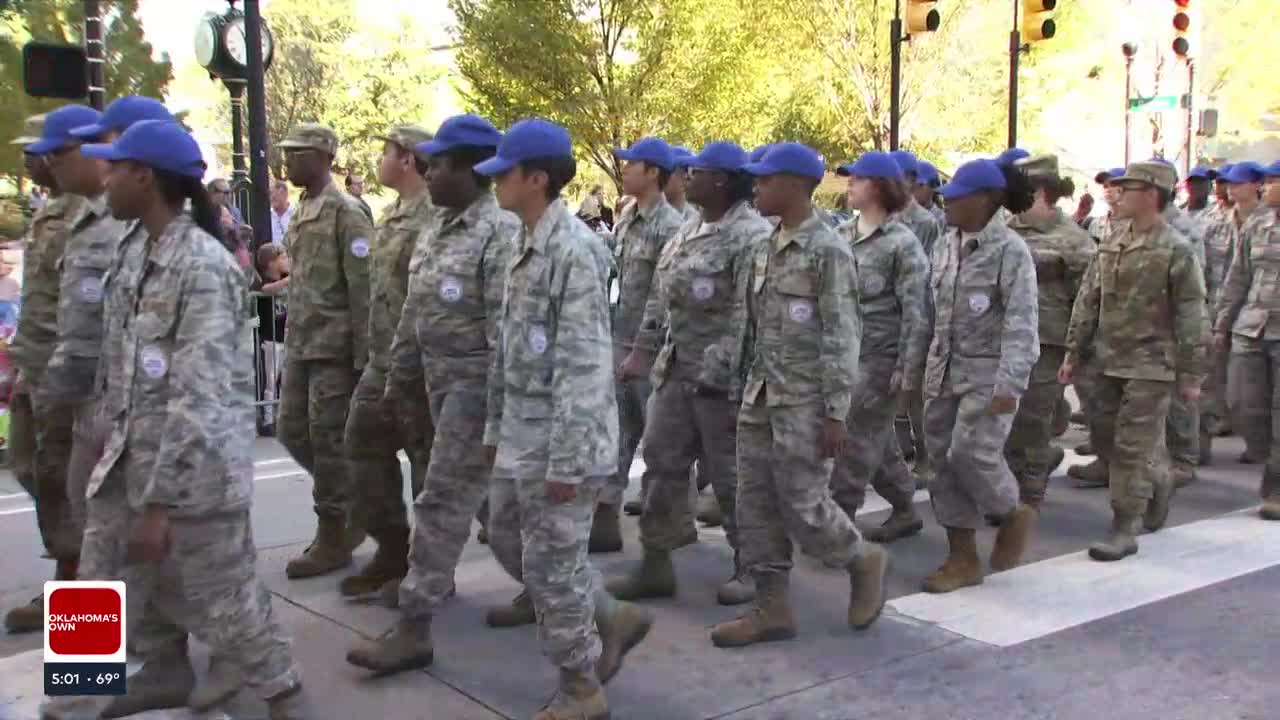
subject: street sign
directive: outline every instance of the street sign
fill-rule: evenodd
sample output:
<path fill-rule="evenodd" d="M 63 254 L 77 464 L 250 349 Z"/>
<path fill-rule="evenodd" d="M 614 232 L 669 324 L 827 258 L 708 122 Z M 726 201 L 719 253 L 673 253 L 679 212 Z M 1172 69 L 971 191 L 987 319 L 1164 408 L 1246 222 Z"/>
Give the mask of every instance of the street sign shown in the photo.
<path fill-rule="evenodd" d="M 1172 95 L 1158 96 L 1130 98 L 1128 108 L 1132 112 L 1158 112 L 1172 110 L 1178 107 L 1179 97 Z"/>

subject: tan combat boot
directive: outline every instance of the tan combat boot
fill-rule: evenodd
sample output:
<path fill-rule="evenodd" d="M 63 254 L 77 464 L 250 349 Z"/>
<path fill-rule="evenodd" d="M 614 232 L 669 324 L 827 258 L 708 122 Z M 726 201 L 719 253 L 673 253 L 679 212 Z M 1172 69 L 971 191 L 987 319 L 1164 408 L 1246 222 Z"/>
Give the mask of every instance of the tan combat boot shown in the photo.
<path fill-rule="evenodd" d="M 735 550 L 734 559 L 735 575 L 720 586 L 717 591 L 717 602 L 722 605 L 730 606 L 747 603 L 755 599 L 756 593 L 754 581 L 741 562 L 739 553 Z"/>
<path fill-rule="evenodd" d="M 190 663 L 185 639 L 179 647 L 156 653 L 146 659 L 141 669 L 127 678 L 127 693 L 113 698 L 99 716 L 104 719 L 119 718 L 154 710 L 186 707 L 195 686 L 195 673 Z"/>
<path fill-rule="evenodd" d="M 720 648 L 745 646 L 761 642 L 779 641 L 793 639 L 796 635 L 796 627 L 788 600 L 787 578 L 770 578 L 767 583 L 761 583 L 757 577 L 757 594 L 755 607 L 749 612 L 734 620 L 718 624 L 712 629 L 711 638 L 714 645 Z"/>
<path fill-rule="evenodd" d="M 860 546 L 860 553 L 849 565 L 851 592 L 848 613 L 848 623 L 853 630 L 863 630 L 869 627 L 881 614 L 885 601 L 885 579 L 889 564 L 889 555 L 882 547 L 865 545 Z"/>
<path fill-rule="evenodd" d="M 648 635 L 653 623 L 653 616 L 643 609 L 631 603 L 618 601 L 604 603 L 596 601 L 595 618 L 601 642 L 601 653 L 596 665 L 597 675 L 601 684 L 607 684 L 621 668 L 626 655 Z"/>
<path fill-rule="evenodd" d="M 1262 518 L 1268 520 L 1280 520 L 1280 481 L 1265 472 L 1261 483 L 1260 494 L 1262 498 L 1262 504 L 1259 513 Z"/>
<path fill-rule="evenodd" d="M 1212 447 L 1214 434 L 1208 429 L 1203 424 L 1200 432 L 1199 453 L 1198 463 L 1201 467 L 1212 465 Z"/>
<path fill-rule="evenodd" d="M 1026 548 L 1031 531 L 1039 513 L 1029 505 L 1019 504 L 1009 515 L 1002 519 L 989 561 L 990 571 L 1000 572 L 1014 568 L 1020 563 Z"/>
<path fill-rule="evenodd" d="M 1176 482 L 1173 477 L 1168 475 L 1158 479 L 1153 483 L 1153 496 L 1148 502 L 1142 520 L 1143 526 L 1150 532 L 1156 532 L 1164 526 L 1168 517 L 1171 505 L 1171 500 L 1177 488 Z"/>
<path fill-rule="evenodd" d="M 491 627 L 499 628 L 514 627 L 536 623 L 536 614 L 531 598 L 526 590 L 522 590 L 512 601 L 510 605 L 491 608 L 486 614 L 486 624 Z"/>
<path fill-rule="evenodd" d="M 964 587 L 982 584 L 984 579 L 976 545 L 976 531 L 972 529 L 947 527 L 947 532 L 949 547 L 949 555 L 940 568 L 924 580 L 923 587 L 924 591 L 932 593 L 948 593 Z"/>
<path fill-rule="evenodd" d="M 1175 463 L 1170 466 L 1169 472 L 1169 476 L 1172 481 L 1175 488 L 1183 488 L 1195 482 L 1198 478 L 1196 471 L 1191 465 L 1184 463 Z"/>
<path fill-rule="evenodd" d="M 340 583 L 340 593 L 347 597 L 358 597 L 377 592 L 386 582 L 402 580 L 408 570 L 409 528 L 396 528 L 379 534 L 377 548 L 373 557 L 359 572 L 343 579 Z"/>
<path fill-rule="evenodd" d="M 293 688 L 267 699 L 269 720 L 314 720 L 318 717 L 314 711 L 313 704 L 310 700 L 306 691 L 301 685 L 295 685 Z"/>
<path fill-rule="evenodd" d="M 410 619 L 402 616 L 394 628 L 377 640 L 357 643 L 346 655 L 347 663 L 373 671 L 377 675 L 386 675 L 430 666 L 433 661 L 433 646 L 431 636 L 431 617 Z"/>
<path fill-rule="evenodd" d="M 864 539 L 876 543 L 887 543 L 917 534 L 923 529 L 923 521 L 917 513 L 910 498 L 902 498 L 895 501 L 890 515 L 881 526 L 866 529 L 863 533 Z"/>
<path fill-rule="evenodd" d="M 552 700 L 534 716 L 533 720 L 609 720 L 610 714 L 604 689 L 596 678 L 586 673 L 573 673 L 561 670 L 560 686 Z"/>
<path fill-rule="evenodd" d="M 41 631 L 44 629 L 44 598 L 42 594 L 35 597 L 28 603 L 11 610 L 6 614 L 4 622 L 7 633 L 16 634 Z M 78 559 L 64 559 L 57 561 L 55 569 L 55 580 L 63 581 L 76 580 L 78 573 Z"/>
<path fill-rule="evenodd" d="M 1107 540 L 1090 545 L 1088 555 L 1095 560 L 1106 562 L 1117 561 L 1134 554 L 1138 553 L 1138 545 L 1136 540 L 1140 519 L 1137 515 L 1114 513 L 1113 518 L 1112 528 Z"/>
<path fill-rule="evenodd" d="M 351 561 L 351 552 L 347 545 L 346 525 L 344 518 L 330 515 L 320 515 L 317 520 L 317 532 L 314 540 L 301 555 L 290 560 L 286 567 L 286 575 L 291 579 L 307 578 L 322 575 L 347 566 Z"/>
<path fill-rule="evenodd" d="M 231 699 L 244 684 L 239 666 L 221 657 L 213 654 L 210 658 L 208 673 L 202 680 L 198 681 L 188 698 L 188 705 L 198 712 L 205 712 Z"/>
<path fill-rule="evenodd" d="M 1092 456 L 1096 454 L 1091 443 L 1086 441 L 1086 442 L 1076 446 L 1073 451 L 1078 455 L 1083 456 Z"/>
<path fill-rule="evenodd" d="M 1075 486 L 1082 489 L 1108 487 L 1109 483 L 1109 469 L 1107 463 L 1099 458 L 1086 465 L 1076 465 L 1069 468 L 1067 472 L 1068 476 L 1076 480 Z"/>
<path fill-rule="evenodd" d="M 606 583 L 607 591 L 620 600 L 633 600 L 675 597 L 677 585 L 670 553 L 666 551 L 647 548 L 643 551 L 642 562 L 630 574 L 622 578 L 617 578 Z"/>
<path fill-rule="evenodd" d="M 714 495 L 700 495 L 699 498 L 696 519 L 705 526 L 710 527 L 718 527 L 723 525 L 723 512 L 718 501 Z"/>
<path fill-rule="evenodd" d="M 615 505 L 600 503 L 596 508 L 593 518 L 588 547 L 588 553 L 607 553 L 618 552 L 623 549 L 623 541 L 620 526 L 620 508 Z"/>

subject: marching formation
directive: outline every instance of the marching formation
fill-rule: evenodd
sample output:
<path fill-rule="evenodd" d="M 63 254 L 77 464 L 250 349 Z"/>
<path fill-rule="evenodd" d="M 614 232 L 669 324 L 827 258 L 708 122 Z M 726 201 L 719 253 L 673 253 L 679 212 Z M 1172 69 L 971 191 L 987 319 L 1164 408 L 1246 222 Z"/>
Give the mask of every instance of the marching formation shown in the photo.
<path fill-rule="evenodd" d="M 399 616 L 387 634 L 349 649 L 348 662 L 382 675 L 435 663 L 432 623 L 456 590 L 453 575 L 476 518 L 495 559 L 524 591 L 486 616 L 491 627 L 534 625 L 557 676 L 556 693 L 534 720 L 607 719 L 606 686 L 657 620 L 640 602 L 677 594 L 674 552 L 693 542 L 696 493 L 709 484 L 734 557 L 716 599 L 749 610 L 712 628 L 709 640 L 724 649 L 796 637 L 788 583 L 795 548 L 849 574 L 848 624 L 855 632 L 873 625 L 884 607 L 890 543 L 923 530 L 913 493 L 925 487 L 950 547 L 922 589 L 946 594 L 1020 565 L 1063 451 L 1052 444 L 1068 419 L 1063 387 L 1074 384 L 1097 461 L 1071 473 L 1083 486 L 1110 487 L 1113 527 L 1088 553 L 1101 562 L 1137 554 L 1139 532 L 1163 527 L 1175 489 L 1191 481 L 1231 417 L 1254 462 L 1264 461 L 1262 517 L 1280 520 L 1280 448 L 1270 416 L 1280 394 L 1280 214 L 1280 165 L 1243 164 L 1189 174 L 1186 207 L 1176 205 L 1177 171 L 1159 159 L 1101 172 L 1110 213 L 1084 227 L 1057 207 L 1075 191 L 1054 157 L 1015 150 L 962 164 L 948 180 L 909 152 L 869 152 L 834 171 L 847 179 L 847 218 L 814 206 L 813 195 L 829 168 L 811 147 L 787 141 L 750 150 L 716 141 L 693 153 L 651 137 L 615 150 L 629 202 L 609 229 L 595 193 L 588 218 L 574 216 L 561 192 L 576 176 L 574 145 L 564 128 L 537 118 L 501 130 L 474 115 L 455 116 L 436 129 L 399 124 L 384 134 L 378 181 L 398 195 L 377 224 L 330 176 L 340 139 L 326 126 L 299 124 L 281 144 L 289 182 L 303 190 L 284 241 L 288 256 L 274 279 L 289 293 L 279 440 L 313 479 L 315 538 L 286 568 L 291 579 L 344 570 L 366 536 L 378 546 L 370 562 L 337 583 L 344 597 L 380 596 Z M 126 96 L 102 112 L 71 105 L 31 120 L 22 144 L 30 179 L 52 190 L 28 234 L 13 409 L 16 474 L 36 501 L 38 525 L 59 579 L 125 579 L 130 588 L 131 649 L 144 663 L 101 718 L 171 707 L 213 708 L 247 685 L 267 700 L 271 719 L 315 717 L 258 571 L 250 521 L 254 419 L 248 266 L 201 183 L 206 168 L 195 143 L 158 101 Z M 641 561 L 620 577 L 604 579 L 589 553 L 621 551 L 623 508 L 639 516 Z M 856 522 L 869 485 L 893 507 L 878 527 Z M 43 600 L 8 613 L 11 633 L 43 628 Z M 187 653 L 189 635 L 212 647 L 211 673 L 198 684 Z M 636 451 L 645 460 L 641 498 L 622 502 Z M 996 540 L 984 569 L 975 534 L 991 526 Z M 413 508 L 405 508 L 399 450 L 408 456 Z"/>

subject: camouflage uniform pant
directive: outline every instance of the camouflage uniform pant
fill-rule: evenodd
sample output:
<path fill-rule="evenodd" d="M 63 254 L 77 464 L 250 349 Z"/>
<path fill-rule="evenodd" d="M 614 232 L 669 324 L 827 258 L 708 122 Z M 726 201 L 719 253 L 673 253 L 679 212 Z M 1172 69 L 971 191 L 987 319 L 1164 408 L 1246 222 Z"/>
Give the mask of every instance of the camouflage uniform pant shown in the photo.
<path fill-rule="evenodd" d="M 1272 420 L 1280 411 L 1280 341 L 1257 340 L 1234 335 L 1230 359 L 1238 376 L 1239 390 L 1233 412 L 1233 429 L 1245 439 L 1247 447 L 1258 450 L 1258 456 L 1266 460 L 1265 475 L 1269 477 L 1280 475 L 1280 423 Z"/>
<path fill-rule="evenodd" d="M 1201 437 L 1206 432 L 1216 432 L 1222 420 L 1228 418 L 1228 407 L 1227 398 L 1228 382 L 1227 378 L 1229 361 L 1228 356 L 1214 351 L 1209 360 L 1209 372 L 1202 386 L 1202 394 L 1200 406 Z"/>
<path fill-rule="evenodd" d="M 129 587 L 129 612 L 141 611 L 136 621 L 130 621 L 137 651 L 143 657 L 167 658 L 187 640 L 183 628 L 210 647 L 213 654 L 238 666 L 245 681 L 267 699 L 300 683 L 300 672 L 291 655 L 289 644 L 273 615 L 271 596 L 256 574 L 256 555 L 248 509 L 196 517 L 174 516 L 170 518 L 170 546 L 164 560 L 157 564 L 125 564 L 129 531 L 138 515 L 127 503 L 122 481 L 109 482 L 90 500 L 86 542 L 97 547 L 93 555 L 112 568 L 106 570 L 110 578 L 123 577 Z M 104 572 L 101 564 L 92 569 L 95 573 Z"/>
<path fill-rule="evenodd" d="M 1041 345 L 1039 358 L 1032 370 L 1028 388 L 1021 399 L 1004 450 L 1006 460 L 1018 483 L 1021 501 L 1037 506 L 1044 498 L 1049 476 L 1054 468 L 1050 467 L 1054 420 L 1065 389 L 1056 379 L 1065 354 L 1065 348 L 1045 345 Z"/>
<path fill-rule="evenodd" d="M 645 411 L 651 392 L 651 386 L 648 378 L 629 378 L 616 383 L 615 391 L 619 412 L 619 460 L 617 477 L 605 487 L 600 499 L 600 503 L 616 505 L 621 504 L 623 493 L 629 482 L 630 469 L 643 436 L 645 427 Z"/>
<path fill-rule="evenodd" d="M 280 441 L 298 463 L 312 476 L 314 507 L 317 515 L 335 515 L 347 518 L 351 483 L 349 467 L 345 454 L 344 436 L 349 408 L 358 374 L 347 362 L 296 359 L 291 354 L 286 361 L 282 385 L 278 431 Z"/>
<path fill-rule="evenodd" d="M 834 460 L 819 457 L 819 444 L 825 416 L 824 404 L 820 403 L 790 407 L 742 406 L 738 416 L 738 446 L 739 489 L 736 509 L 742 564 L 759 584 L 785 580 L 792 566 L 793 539 L 803 551 L 831 566 L 846 566 L 861 552 L 862 537 L 847 514 L 835 503 L 829 491 Z"/>
<path fill-rule="evenodd" d="M 601 574 L 588 558 L 587 547 L 593 514 L 603 489 L 611 478 L 589 478 L 577 486 L 574 500 L 556 505 L 549 500 L 544 479 L 492 479 L 490 486 L 490 547 L 498 561 L 513 578 L 525 585 L 534 605 L 543 650 L 553 665 L 567 672 L 592 673 L 600 655 L 601 647 L 594 616 L 596 604 L 610 602 Z"/>
<path fill-rule="evenodd" d="M 78 558 L 83 530 L 83 514 L 76 514 L 67 483 L 67 468 L 71 453 L 74 409 L 66 406 L 53 406 L 36 411 L 33 407 L 31 395 L 24 390 L 13 394 L 9 406 L 11 463 L 18 482 L 31 496 L 35 505 L 37 522 L 43 544 L 49 555 L 58 560 L 70 560 Z M 78 506 L 84 507 L 82 498 Z"/>
<path fill-rule="evenodd" d="M 977 529 L 985 526 L 985 515 L 1005 516 L 1018 505 L 1018 485 L 1005 459 L 1004 450 L 1016 414 L 991 415 L 987 410 L 993 395 L 993 387 L 951 387 L 945 385 L 939 395 L 928 398 L 925 411 L 926 438 L 936 474 L 929 488 L 935 515 L 940 524 L 949 528 Z"/>
<path fill-rule="evenodd" d="M 1100 367 L 1092 358 L 1081 358 L 1080 363 L 1073 376 L 1073 385 L 1081 402 L 1081 408 L 1086 417 L 1086 426 L 1090 444 L 1096 449 L 1101 443 L 1097 436 L 1095 419 L 1098 411 L 1098 405 L 1097 398 L 1103 378 Z"/>
<path fill-rule="evenodd" d="M 490 469 L 484 449 L 479 442 L 485 428 L 487 401 L 484 385 L 480 384 L 431 392 L 430 411 L 435 430 L 432 454 L 423 489 L 415 498 L 413 506 L 414 517 L 409 558 L 409 571 L 399 587 L 400 609 L 407 618 L 429 617 L 454 586 L 454 571 L 470 533 L 472 519 L 488 495 Z"/>
<path fill-rule="evenodd" d="M 1200 422 L 1200 402 L 1186 402 L 1175 392 L 1171 399 L 1166 426 L 1166 443 L 1172 462 L 1195 467 L 1199 462 Z"/>
<path fill-rule="evenodd" d="M 1109 462 L 1111 505 L 1116 514 L 1141 515 L 1153 494 L 1154 482 L 1168 482 L 1167 464 L 1164 449 L 1165 423 L 1168 418 L 1173 382 L 1128 379 L 1106 376 L 1098 386 L 1096 418 L 1098 442 L 1095 448 L 1101 458 Z"/>
<path fill-rule="evenodd" d="M 831 493 L 836 502 L 851 519 L 861 507 L 869 484 L 896 509 L 908 507 L 912 504 L 915 488 L 915 482 L 906 465 L 895 433 L 895 415 L 898 404 L 898 394 L 889 391 L 890 380 L 897 363 L 897 357 L 865 356 L 860 359 L 860 386 L 854 396 L 847 424 L 850 432 L 845 455 L 834 464 L 831 482 Z"/>
<path fill-rule="evenodd" d="M 738 483 L 736 467 L 736 437 L 726 425 L 731 415 L 731 405 L 724 394 L 699 394 L 695 384 L 671 378 L 652 393 L 649 399 L 643 447 L 646 485 L 644 507 L 639 523 L 642 544 L 646 547 L 669 551 L 683 546 L 692 526 L 692 490 L 696 483 L 690 471 L 697 460 L 700 477 L 710 481 L 723 516 L 723 524 L 730 547 L 738 549 L 738 539 L 735 508 Z"/>
<path fill-rule="evenodd" d="M 406 401 L 401 406 L 414 412 L 406 426 L 398 425 L 396 417 L 384 397 L 384 385 L 367 367 L 353 393 L 344 431 L 344 446 L 350 465 L 353 524 L 366 529 L 370 536 L 381 542 L 388 533 L 408 531 L 409 524 L 404 501 L 403 475 L 397 451 L 404 448 L 410 462 L 410 480 L 413 498 L 421 492 L 427 462 L 430 456 L 430 440 L 425 438 L 424 427 L 430 427 L 429 415 L 420 422 L 415 422 L 426 406 L 425 398 L 420 402 Z"/>
<path fill-rule="evenodd" d="M 915 389 L 909 392 L 908 403 L 908 414 L 904 416 L 900 414 L 896 415 L 895 424 L 900 454 L 914 453 L 915 463 L 927 464 L 929 459 L 926 446 L 924 424 L 924 408 L 925 402 L 922 387 L 922 378 L 916 378 Z"/>

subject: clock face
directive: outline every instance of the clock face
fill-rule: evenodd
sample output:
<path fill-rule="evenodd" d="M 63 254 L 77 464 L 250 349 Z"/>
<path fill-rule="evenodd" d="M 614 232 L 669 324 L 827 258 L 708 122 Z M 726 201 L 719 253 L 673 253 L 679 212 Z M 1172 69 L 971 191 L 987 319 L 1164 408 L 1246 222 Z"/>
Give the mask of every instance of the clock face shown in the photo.
<path fill-rule="evenodd" d="M 213 61 L 217 45 L 217 37 L 215 29 L 211 20 L 207 18 L 201 20 L 196 30 L 194 46 L 195 56 L 199 64 L 204 67 L 208 67 Z"/>
<path fill-rule="evenodd" d="M 225 45 L 228 52 L 233 61 L 242 66 L 247 66 L 247 43 L 244 18 L 240 17 L 232 20 L 228 25 L 225 32 Z M 269 64 L 272 51 L 272 38 L 270 32 L 264 25 L 262 29 L 262 55 L 264 64 Z"/>

